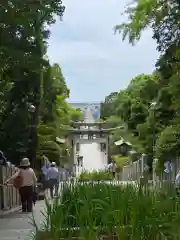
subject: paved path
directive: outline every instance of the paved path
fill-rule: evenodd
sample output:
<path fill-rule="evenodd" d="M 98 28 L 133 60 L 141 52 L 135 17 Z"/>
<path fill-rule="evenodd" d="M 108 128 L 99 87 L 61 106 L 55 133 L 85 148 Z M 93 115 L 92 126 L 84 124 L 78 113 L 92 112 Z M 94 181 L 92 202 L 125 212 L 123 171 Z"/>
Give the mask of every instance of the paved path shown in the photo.
<path fill-rule="evenodd" d="M 6 216 L 1 217 L 0 220 L 0 240 L 30 240 L 31 238 L 32 233 L 34 230 L 34 228 L 31 223 L 32 223 L 31 217 L 32 219 L 32 214 L 28 214 L 19 212 L 15 212 L 17 213 L 10 214 Z M 34 210 L 34 214 L 37 225 L 38 225 L 39 227 L 43 220 L 43 215 L 40 213 L 44 210 L 45 206 L 44 201 L 38 201 Z"/>
<path fill-rule="evenodd" d="M 31 235 L 34 230 L 34 228 L 31 223 L 32 223 L 32 214 L 26 214 L 19 212 L 17 213 L 12 214 L 0 218 L 0 240 L 29 240 L 31 239 Z M 90 143 L 88 144 L 82 144 L 80 148 L 80 155 L 84 156 L 83 160 L 84 164 L 83 165 L 86 170 L 90 171 L 94 170 L 98 170 L 104 168 L 106 157 L 104 153 L 100 152 L 100 148 L 99 144 L 95 143 Z M 43 220 L 43 215 L 40 213 L 44 210 L 45 206 L 44 201 L 39 201 L 41 202 L 37 202 L 34 212 L 36 223 L 37 223 L 39 227 L 40 225 Z M 85 115 L 86 117 L 85 121 L 88 122 L 93 122 L 93 118 L 90 109 L 87 109 L 87 111 Z"/>
<path fill-rule="evenodd" d="M 0 216 L 0 240 L 31 240 L 32 233 L 34 232 L 34 228 L 32 224 L 32 213 L 23 213 L 19 211 L 19 212 L 12 213 L 5 216 Z M 33 210 L 35 221 L 38 227 L 43 223 L 44 217 L 42 213 L 43 213 L 46 207 L 44 202 L 43 200 L 41 201 L 37 201 L 37 202 Z M 59 192 L 62 189 L 64 182 L 61 182 L 59 188 Z M 50 200 L 50 197 L 49 192 L 47 196 Z M 67 184 L 71 183 L 67 181 L 66 184 Z"/>
<path fill-rule="evenodd" d="M 106 163 L 106 155 L 100 151 L 100 145 L 97 143 L 91 143 L 87 144 L 81 144 L 80 149 L 80 155 L 83 156 L 83 166 L 84 170 L 90 171 L 103 169 Z M 85 115 L 86 116 L 84 120 L 85 122 L 89 123 L 94 121 L 90 107 L 87 107 Z"/>

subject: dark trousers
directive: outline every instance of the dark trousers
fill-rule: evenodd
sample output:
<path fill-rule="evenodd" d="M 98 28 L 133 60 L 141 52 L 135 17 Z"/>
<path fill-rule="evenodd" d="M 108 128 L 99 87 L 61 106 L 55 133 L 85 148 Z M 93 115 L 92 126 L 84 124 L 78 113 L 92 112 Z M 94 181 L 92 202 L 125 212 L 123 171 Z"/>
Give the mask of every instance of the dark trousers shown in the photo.
<path fill-rule="evenodd" d="M 54 197 L 54 193 L 53 192 L 55 187 L 55 195 L 59 194 L 58 193 L 58 186 L 59 188 L 58 180 L 56 179 L 49 179 L 49 183 L 50 195 L 52 199 Z"/>
<path fill-rule="evenodd" d="M 19 189 L 20 199 L 21 197 L 22 211 L 25 212 L 32 212 L 33 198 L 33 186 L 24 186 Z"/>
<path fill-rule="evenodd" d="M 176 194 L 179 198 L 180 196 L 180 187 L 176 187 Z"/>

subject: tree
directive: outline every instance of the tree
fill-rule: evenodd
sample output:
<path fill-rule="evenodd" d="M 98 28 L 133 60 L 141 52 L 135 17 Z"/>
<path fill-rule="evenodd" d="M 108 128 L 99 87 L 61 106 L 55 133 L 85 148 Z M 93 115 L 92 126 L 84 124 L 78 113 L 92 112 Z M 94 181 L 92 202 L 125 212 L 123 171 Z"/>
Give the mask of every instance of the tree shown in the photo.
<path fill-rule="evenodd" d="M 117 98 L 117 115 L 121 116 L 122 119 L 127 123 L 128 127 L 136 133 L 136 129 L 137 125 L 143 123 L 148 115 L 151 102 L 157 97 L 157 93 L 159 89 L 159 84 L 158 82 L 159 80 L 155 73 L 151 74 L 153 75 L 149 75 L 141 74 L 132 79 L 130 83 L 127 88 L 128 89 L 122 90 L 121 90 Z"/>
<path fill-rule="evenodd" d="M 160 134 L 157 140 L 156 147 L 156 155 L 160 162 L 162 166 L 164 162 L 168 160 L 172 160 L 177 158 L 178 156 L 179 158 L 180 150 L 180 125 L 178 124 L 174 125 L 171 125 L 165 128 Z"/>
<path fill-rule="evenodd" d="M 115 113 L 114 109 L 115 111 L 115 109 L 114 105 L 116 101 L 117 95 L 118 97 L 118 92 L 114 92 L 112 93 L 108 96 L 106 97 L 104 102 L 101 103 L 100 108 L 101 113 L 100 114 L 102 119 L 104 119 L 104 120 Z"/>
<path fill-rule="evenodd" d="M 0 67 L 0 84 L 1 88 L 0 101 L 0 110 L 1 114 L 0 121 L 1 134 L 0 139 L 1 149 L 10 160 L 14 163 L 18 163 L 21 157 L 27 154 L 30 142 L 29 133 L 33 124 L 34 139 L 33 154 L 41 155 L 45 153 L 55 160 L 60 155 L 59 153 L 64 151 L 65 146 L 59 146 L 55 141 L 57 136 L 63 136 L 65 133 L 59 126 L 63 124 L 70 124 L 72 115 L 70 113 L 66 99 L 69 95 L 69 89 L 68 89 L 60 67 L 56 64 L 51 66 L 46 55 L 47 45 L 46 41 L 49 37 L 50 33 L 47 26 L 52 24 L 56 21 L 57 17 L 62 17 L 65 8 L 64 7 L 61 0 L 49 1 L 51 0 L 43 0 L 40 2 L 36 0 L 33 2 L 29 0 L 25 2 L 18 0 L 12 0 L 6 2 L 0 3 L 1 10 L 0 19 L 1 24 L 0 29 L 1 34 L 0 53 L 1 58 Z M 35 105 L 36 110 L 33 115 L 28 112 L 29 103 Z M 16 124 L 15 128 L 11 127 Z"/>
<path fill-rule="evenodd" d="M 63 102 L 68 96 L 69 98 L 69 90 L 66 85 L 65 81 L 60 68 L 58 64 L 54 64 L 53 66 L 49 66 L 45 69 L 43 77 L 43 84 L 42 111 L 43 111 L 41 119 L 42 122 L 45 123 L 56 121 L 58 116 L 58 101 L 60 101 L 60 97 L 61 97 Z"/>
<path fill-rule="evenodd" d="M 74 122 L 80 121 L 83 120 L 83 115 L 81 109 L 77 108 L 77 109 L 69 107 L 69 112 L 71 121 Z"/>
<path fill-rule="evenodd" d="M 56 137 L 60 137 L 64 138 L 64 131 L 59 126 L 65 124 L 70 124 L 71 118 L 69 111 L 70 106 L 66 103 L 66 99 L 69 95 L 69 89 L 68 89 L 60 68 L 58 64 L 50 65 L 50 63 L 44 71 L 43 78 L 43 93 L 42 102 L 41 121 L 38 127 L 38 139 L 37 158 L 40 159 L 42 155 L 46 155 L 51 161 L 55 161 L 59 164 L 63 164 L 65 159 L 62 159 L 62 155 L 63 151 L 66 147 L 65 145 L 59 144 L 56 141 Z"/>
<path fill-rule="evenodd" d="M 160 80 L 157 73 L 155 72 L 151 74 L 141 74 L 133 78 L 130 82 L 127 89 L 129 93 L 129 95 L 137 99 L 139 99 L 145 104 L 150 104 L 150 103 L 156 96 L 159 90 L 159 80 Z"/>
<path fill-rule="evenodd" d="M 157 71 L 151 75 L 147 75 L 143 74 L 139 75 L 132 79 L 130 83 L 126 89 L 120 91 L 116 98 L 116 104 L 110 105 L 112 114 L 106 121 L 111 123 L 113 119 L 121 119 L 121 121 L 125 127 L 119 130 L 115 130 L 112 140 L 113 144 L 122 137 L 133 144 L 134 149 L 140 153 L 147 153 L 149 156 L 149 163 L 151 166 L 153 154 L 153 148 L 159 135 L 171 122 L 174 117 L 174 111 L 172 103 L 172 95 L 168 87 L 161 88 L 161 79 Z M 151 104 L 154 100 L 156 103 L 155 109 L 152 108 Z M 112 144 L 112 151 L 115 151 L 115 146 L 114 148 Z"/>
<path fill-rule="evenodd" d="M 140 38 L 144 29 L 150 27 L 153 32 L 152 37 L 157 41 L 157 49 L 161 54 L 158 60 L 157 59 L 155 76 L 152 75 L 155 81 L 147 81 L 145 77 L 141 75 L 141 79 L 133 80 L 125 91 L 127 96 L 126 99 L 126 108 L 123 108 L 123 104 L 120 105 L 118 113 L 121 114 L 122 118 L 127 124 L 130 129 L 134 129 L 137 133 L 138 138 L 141 142 L 145 151 L 149 154 L 153 151 L 152 147 L 156 142 L 156 153 L 163 163 L 168 155 L 168 157 L 177 155 L 178 153 L 177 147 L 179 143 L 179 135 L 177 134 L 179 126 L 178 120 L 180 103 L 179 92 L 180 87 L 179 82 L 180 56 L 180 34 L 179 30 L 180 22 L 180 2 L 177 0 L 134 0 L 131 4 L 127 5 L 125 12 L 124 12 L 128 19 L 129 20 L 115 27 L 115 31 L 121 33 L 123 40 L 128 39 L 131 44 L 135 44 Z M 152 111 L 150 107 L 151 100 L 156 102 L 156 108 Z M 147 85 L 147 89 L 151 89 L 151 91 L 147 91 L 143 84 Z"/>
<path fill-rule="evenodd" d="M 128 18 L 128 22 L 115 26 L 115 30 L 122 33 L 123 41 L 127 36 L 130 43 L 134 44 L 135 41 L 140 39 L 142 31 L 147 27 L 151 27 L 154 33 L 153 37 L 157 40 L 158 45 L 158 49 L 161 53 L 167 50 L 171 47 L 173 42 L 174 46 L 178 47 L 180 43 L 179 37 L 180 9 L 180 4 L 178 0 L 160 0 L 162 1 L 154 0 L 134 0 L 131 4 L 127 5 L 125 13 Z"/>
<path fill-rule="evenodd" d="M 106 121 L 106 126 L 107 128 L 111 128 L 122 127 L 123 129 L 124 125 L 124 121 L 119 117 L 115 115 L 113 115 L 109 117 Z"/>

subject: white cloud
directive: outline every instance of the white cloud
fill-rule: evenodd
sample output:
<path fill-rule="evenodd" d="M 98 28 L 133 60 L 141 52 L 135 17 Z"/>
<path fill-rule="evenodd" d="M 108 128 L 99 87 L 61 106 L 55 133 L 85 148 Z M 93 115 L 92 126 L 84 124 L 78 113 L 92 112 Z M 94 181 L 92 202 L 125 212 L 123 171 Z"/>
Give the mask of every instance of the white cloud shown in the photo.
<path fill-rule="evenodd" d="M 157 55 L 155 48 L 155 43 L 151 40 L 151 31 L 146 31 L 142 40 L 138 43 L 136 47 L 132 47 L 127 41 L 122 43 L 120 35 L 114 36 L 113 33 L 113 29 L 114 25 L 122 21 L 121 13 L 128 0 L 97 0 L 99 1 L 93 0 L 89 2 L 84 0 L 66 0 L 64 2 L 67 8 L 66 9 L 63 22 L 57 22 L 52 28 L 52 36 L 49 42 L 50 46 L 48 51 L 51 61 L 60 63 L 64 74 L 71 91 L 71 99 L 75 101 L 78 99 L 83 101 L 84 100 L 102 99 L 104 96 L 112 91 L 117 91 L 122 88 L 125 87 L 134 75 L 144 72 L 150 73 L 152 71 Z M 88 88 L 94 91 L 94 96 L 89 94 Z M 100 89 L 102 85 L 103 82 L 103 89 Z M 96 87 L 96 91 L 92 89 Z"/>

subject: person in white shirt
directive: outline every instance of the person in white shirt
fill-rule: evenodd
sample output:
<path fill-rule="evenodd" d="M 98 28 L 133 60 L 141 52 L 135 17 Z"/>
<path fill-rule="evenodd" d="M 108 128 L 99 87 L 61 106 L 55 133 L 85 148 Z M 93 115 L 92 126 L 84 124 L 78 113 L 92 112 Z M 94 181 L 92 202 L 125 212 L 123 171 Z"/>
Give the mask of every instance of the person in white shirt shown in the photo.
<path fill-rule="evenodd" d="M 54 162 L 52 162 L 50 167 L 47 172 L 48 184 L 50 191 L 50 195 L 52 199 L 54 196 L 54 187 L 55 189 L 55 195 L 58 195 L 59 183 L 59 171 L 57 167 L 56 168 L 56 163 Z"/>
<path fill-rule="evenodd" d="M 113 178 L 115 178 L 116 170 L 117 166 L 114 160 L 113 159 L 110 165 L 109 164 L 109 169 L 113 176 Z"/>
<path fill-rule="evenodd" d="M 35 184 L 36 186 L 37 180 L 34 170 L 31 168 L 30 167 L 30 162 L 28 158 L 23 158 L 20 163 L 20 165 L 18 171 L 10 178 L 6 181 L 6 184 L 13 184 L 18 176 L 21 177 L 22 181 L 22 184 L 18 187 L 21 200 L 22 208 L 22 212 L 32 212 L 33 200 L 33 196 L 34 188 Z"/>
<path fill-rule="evenodd" d="M 180 196 L 180 170 L 179 170 L 176 176 L 175 182 L 176 190 L 177 195 Z"/>

